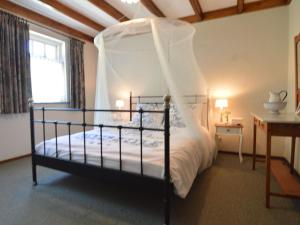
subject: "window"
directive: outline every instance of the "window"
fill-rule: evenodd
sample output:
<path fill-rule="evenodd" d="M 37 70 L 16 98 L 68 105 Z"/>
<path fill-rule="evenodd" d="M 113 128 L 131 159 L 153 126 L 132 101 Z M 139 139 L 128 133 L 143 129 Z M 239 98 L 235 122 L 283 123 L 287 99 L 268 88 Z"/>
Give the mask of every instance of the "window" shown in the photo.
<path fill-rule="evenodd" d="M 30 31 L 30 49 L 31 71 L 32 91 L 33 99 L 35 103 L 60 103 L 68 101 L 68 81 L 66 61 L 66 42 L 62 40 L 57 39 L 38 33 L 34 31 Z"/>

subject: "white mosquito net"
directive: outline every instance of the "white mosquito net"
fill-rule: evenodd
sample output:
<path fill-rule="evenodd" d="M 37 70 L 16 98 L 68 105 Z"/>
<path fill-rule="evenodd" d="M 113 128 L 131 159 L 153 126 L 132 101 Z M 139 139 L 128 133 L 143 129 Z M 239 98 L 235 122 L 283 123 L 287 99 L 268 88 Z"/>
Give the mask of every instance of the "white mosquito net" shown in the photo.
<path fill-rule="evenodd" d="M 211 164 L 213 143 L 208 136 L 208 132 L 201 123 L 201 115 L 195 115 L 185 103 L 184 95 L 207 95 L 207 89 L 205 79 L 201 73 L 195 58 L 193 50 L 193 38 L 195 33 L 195 29 L 192 25 L 182 21 L 162 18 L 141 18 L 117 24 L 106 29 L 97 35 L 94 42 L 99 51 L 98 58 L 95 107 L 97 109 L 111 109 L 117 99 L 123 99 L 128 96 L 130 91 L 138 95 L 163 95 L 167 94 L 171 95 L 173 103 L 184 120 L 188 134 L 196 139 L 203 150 L 203 155 L 207 160 L 202 161 Z M 112 121 L 112 114 L 108 113 L 95 113 L 94 120 L 96 124 Z M 206 167 L 209 165 L 202 165 Z"/>

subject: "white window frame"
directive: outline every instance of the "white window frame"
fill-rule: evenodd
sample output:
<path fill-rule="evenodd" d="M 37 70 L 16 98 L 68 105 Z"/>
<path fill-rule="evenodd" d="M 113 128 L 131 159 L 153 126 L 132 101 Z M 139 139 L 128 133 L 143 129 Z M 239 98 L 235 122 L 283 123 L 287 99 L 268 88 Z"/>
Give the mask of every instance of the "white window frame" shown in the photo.
<path fill-rule="evenodd" d="M 70 102 L 70 61 L 68 51 L 69 53 L 69 38 L 47 29 L 36 25 L 34 24 L 30 24 L 30 40 L 35 40 L 45 42 L 45 39 L 41 38 L 42 36 L 46 36 L 47 40 L 48 43 L 52 45 L 57 45 L 63 43 L 64 43 L 65 47 L 65 54 L 64 61 L 65 59 L 66 80 L 67 85 L 66 90 L 67 101 L 53 102 L 35 102 L 35 104 L 69 104 Z M 58 56 L 59 60 L 63 60 L 62 51 L 61 49 Z"/>
<path fill-rule="evenodd" d="M 56 56 L 58 59 L 58 61 L 65 60 L 63 56 L 63 49 L 61 48 L 65 47 L 65 43 L 66 42 L 55 39 L 50 38 L 52 37 L 46 36 L 37 32 L 31 31 L 30 32 L 30 41 L 36 41 L 38 42 L 45 43 L 48 45 L 54 46 L 56 49 Z M 31 48 L 33 47 L 32 45 Z M 66 63 L 65 61 L 64 63 Z M 43 37 L 44 36 L 46 37 Z"/>

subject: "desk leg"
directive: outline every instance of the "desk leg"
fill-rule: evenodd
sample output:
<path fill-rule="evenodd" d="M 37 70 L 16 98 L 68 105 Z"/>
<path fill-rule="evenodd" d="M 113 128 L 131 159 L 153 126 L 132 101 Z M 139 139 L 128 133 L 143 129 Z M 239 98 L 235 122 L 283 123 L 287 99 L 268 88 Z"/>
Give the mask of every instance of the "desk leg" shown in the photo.
<path fill-rule="evenodd" d="M 257 127 L 255 123 L 255 120 L 253 120 L 253 165 L 252 169 L 255 170 L 256 156 L 256 139 Z"/>
<path fill-rule="evenodd" d="M 271 172 L 271 136 L 267 130 L 267 142 L 266 163 L 266 208 L 270 208 L 270 190 Z"/>
<path fill-rule="evenodd" d="M 295 151 L 295 147 L 296 137 L 292 137 L 291 153 L 291 162 L 290 173 L 293 174 L 294 172 L 294 163 Z"/>
<path fill-rule="evenodd" d="M 240 135 L 239 146 L 239 155 L 240 163 L 244 162 L 243 161 L 242 152 L 242 150 L 243 136 L 244 135 Z"/>

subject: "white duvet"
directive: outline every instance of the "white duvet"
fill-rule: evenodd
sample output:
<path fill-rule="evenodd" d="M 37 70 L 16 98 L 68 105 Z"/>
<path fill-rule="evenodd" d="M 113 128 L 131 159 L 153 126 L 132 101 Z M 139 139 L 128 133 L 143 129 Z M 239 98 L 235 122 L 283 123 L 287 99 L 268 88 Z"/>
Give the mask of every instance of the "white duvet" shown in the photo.
<path fill-rule="evenodd" d="M 213 160 L 214 152 L 211 142 L 211 138 L 209 134 L 205 135 L 206 150 L 200 148 L 198 143 L 188 135 L 185 128 L 171 128 L 170 144 L 170 170 L 172 183 L 174 184 L 175 192 L 180 197 L 185 198 L 189 191 L 198 172 L 203 170 L 210 166 Z M 164 139 L 163 132 L 151 131 L 143 131 L 143 171 L 144 175 L 163 179 L 164 169 Z M 122 129 L 122 170 L 134 173 L 141 174 L 140 157 L 140 132 L 137 130 Z M 103 128 L 103 166 L 107 168 L 119 169 L 119 133 L 117 129 L 107 128 Z M 95 129 L 86 132 L 86 145 L 87 163 L 101 166 L 100 151 L 100 129 Z M 84 158 L 83 141 L 83 132 L 71 135 L 71 142 L 72 160 L 83 162 Z M 69 159 L 69 138 L 67 134 L 66 136 L 58 137 L 58 158 Z M 55 138 L 46 141 L 46 155 L 56 157 L 56 147 Z M 44 144 L 40 143 L 36 147 L 37 154 L 44 154 Z"/>

